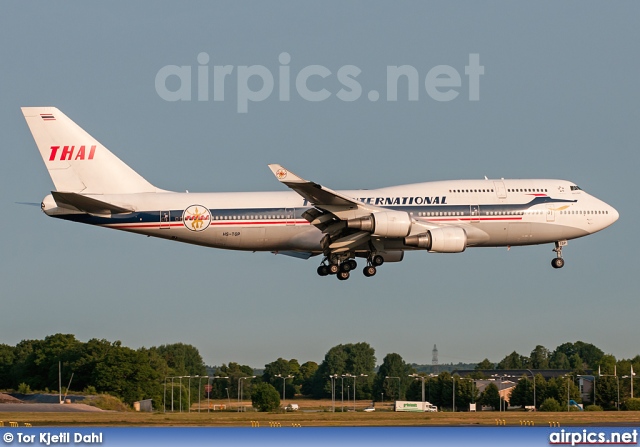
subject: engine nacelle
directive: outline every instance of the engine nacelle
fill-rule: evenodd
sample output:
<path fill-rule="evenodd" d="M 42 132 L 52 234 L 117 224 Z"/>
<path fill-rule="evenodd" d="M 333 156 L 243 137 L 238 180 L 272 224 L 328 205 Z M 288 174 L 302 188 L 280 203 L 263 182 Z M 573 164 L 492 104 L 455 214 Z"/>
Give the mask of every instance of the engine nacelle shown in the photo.
<path fill-rule="evenodd" d="M 407 237 L 404 240 L 405 245 L 426 249 L 431 252 L 444 253 L 457 253 L 462 252 L 466 249 L 467 243 L 467 236 L 465 230 L 459 227 L 443 227 L 430 230 L 425 233 Z"/>
<path fill-rule="evenodd" d="M 386 211 L 371 214 L 371 215 L 347 221 L 347 227 L 359 229 L 370 232 L 374 235 L 385 237 L 398 238 L 404 238 L 410 233 L 412 224 L 411 218 L 407 212 L 399 211 Z"/>

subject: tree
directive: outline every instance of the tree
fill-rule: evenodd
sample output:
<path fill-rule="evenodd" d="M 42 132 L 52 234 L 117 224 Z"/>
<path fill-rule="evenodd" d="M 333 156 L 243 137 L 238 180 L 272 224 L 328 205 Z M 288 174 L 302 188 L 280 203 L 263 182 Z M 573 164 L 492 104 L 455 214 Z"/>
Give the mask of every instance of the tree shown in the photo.
<path fill-rule="evenodd" d="M 523 369 L 528 362 L 528 358 L 519 354 L 515 351 L 505 357 L 502 361 L 497 364 L 497 369 L 501 369 L 505 370 L 510 369 Z"/>
<path fill-rule="evenodd" d="M 190 376 L 201 375 L 206 375 L 206 368 L 198 349 L 191 345 L 182 343 L 174 343 L 176 344 L 162 345 L 154 349 L 164 358 L 169 367 L 175 375 L 186 375 Z"/>
<path fill-rule="evenodd" d="M 313 394 L 313 377 L 316 372 L 318 368 L 318 363 L 311 361 L 303 363 L 300 367 L 300 392 L 304 395 L 309 395 Z"/>
<path fill-rule="evenodd" d="M 576 353 L 584 363 L 591 369 L 595 369 L 603 356 L 604 352 L 598 348 L 591 344 L 580 341 L 573 343 L 564 343 L 557 347 L 552 356 L 552 358 L 556 356 L 560 353 L 563 353 L 568 360 Z M 557 368 L 560 369 L 570 369 L 568 368 Z"/>
<path fill-rule="evenodd" d="M 549 368 L 550 351 L 541 345 L 537 345 L 531 353 L 530 356 L 530 365 L 532 369 L 545 369 Z"/>
<path fill-rule="evenodd" d="M 486 406 L 490 406 L 494 408 L 494 410 L 499 410 L 500 406 L 500 396 L 498 388 L 494 383 L 490 383 L 490 384 L 486 386 L 480 397 L 479 401 L 482 405 Z"/>
<path fill-rule="evenodd" d="M 0 389 L 14 388 L 13 387 L 11 371 L 15 360 L 15 348 L 5 344 L 0 344 Z"/>
<path fill-rule="evenodd" d="M 414 373 L 414 369 L 404 361 L 400 355 L 395 353 L 391 353 L 386 355 L 377 373 L 373 382 L 373 387 L 374 397 L 376 401 L 379 395 L 382 399 L 382 393 L 390 399 L 403 400 L 404 393 L 412 379 L 408 376 Z M 394 377 L 387 380 L 386 377 Z"/>
<path fill-rule="evenodd" d="M 555 412 L 562 411 L 562 407 L 556 399 L 552 398 L 549 398 L 545 399 L 540 407 L 540 410 L 546 412 Z"/>
<path fill-rule="evenodd" d="M 519 379 L 517 385 L 512 391 L 510 397 L 510 405 L 515 406 L 519 406 L 523 407 L 529 405 L 533 405 L 533 383 L 524 376 Z"/>
<path fill-rule="evenodd" d="M 469 408 L 469 404 L 475 403 L 478 397 L 478 392 L 473 380 L 462 380 L 457 374 L 453 376 L 455 381 L 455 400 L 456 408 Z"/>
<path fill-rule="evenodd" d="M 567 370 L 571 368 L 569 360 L 567 356 L 564 352 L 560 352 L 556 350 L 551 356 L 550 361 L 550 368 L 555 369 Z"/>
<path fill-rule="evenodd" d="M 286 395 L 293 396 L 297 392 L 295 384 L 300 380 L 300 367 L 297 360 L 293 359 L 289 361 L 279 357 L 277 360 L 265 365 L 265 369 L 262 376 L 262 380 L 273 385 L 276 389 L 281 390 L 283 385 L 283 379 L 289 376 L 293 376 L 291 378 L 284 381 Z"/>
<path fill-rule="evenodd" d="M 239 381 L 241 377 L 249 377 L 253 376 L 253 369 L 247 365 L 241 365 L 231 361 L 228 366 L 224 364 L 216 370 L 216 375 L 228 377 L 228 380 L 214 380 L 213 384 L 214 388 L 214 396 L 219 397 L 236 396 L 240 397 L 240 391 L 238 387 Z M 251 387 L 252 380 L 246 379 L 242 385 L 243 393 L 243 399 L 251 395 Z"/>
<path fill-rule="evenodd" d="M 280 407 L 280 399 L 278 391 L 269 383 L 260 383 L 255 385 L 251 396 L 253 408 L 254 407 L 263 412 L 274 411 Z"/>
<path fill-rule="evenodd" d="M 476 365 L 475 370 L 493 370 L 495 365 L 486 358 L 485 359 Z"/>
<path fill-rule="evenodd" d="M 623 407 L 625 410 L 630 411 L 640 411 L 640 398 L 629 398 L 624 402 Z"/>
<path fill-rule="evenodd" d="M 343 375 L 348 374 L 359 376 L 362 374 L 367 376 L 357 380 L 357 398 L 362 399 L 366 398 L 371 399 L 371 382 L 373 381 L 375 362 L 374 349 L 367 343 L 361 342 L 361 343 L 338 345 L 330 349 L 325 356 L 325 358 L 316 371 L 313 380 L 312 393 L 315 398 L 327 397 L 331 395 L 331 384 L 330 375 Z"/>
<path fill-rule="evenodd" d="M 616 378 L 611 376 L 603 376 L 596 379 L 596 402 L 601 405 L 605 409 L 615 409 L 617 406 L 618 396 L 617 392 L 618 390 Z"/>
<path fill-rule="evenodd" d="M 543 398 L 552 398 L 559 402 L 568 403 L 568 400 L 573 400 L 579 403 L 582 402 L 580 391 L 578 387 L 575 384 L 571 375 L 567 377 L 557 377 L 547 380 L 547 388 Z"/>

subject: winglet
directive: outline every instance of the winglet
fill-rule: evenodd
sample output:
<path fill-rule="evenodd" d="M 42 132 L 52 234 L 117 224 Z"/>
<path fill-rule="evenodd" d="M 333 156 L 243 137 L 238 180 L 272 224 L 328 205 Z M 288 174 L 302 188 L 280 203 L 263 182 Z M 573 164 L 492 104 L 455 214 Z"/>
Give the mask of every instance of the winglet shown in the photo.
<path fill-rule="evenodd" d="M 268 164 L 269 167 L 275 176 L 280 182 L 285 183 L 308 183 L 308 181 L 300 177 L 289 171 L 283 167 L 279 164 Z"/>

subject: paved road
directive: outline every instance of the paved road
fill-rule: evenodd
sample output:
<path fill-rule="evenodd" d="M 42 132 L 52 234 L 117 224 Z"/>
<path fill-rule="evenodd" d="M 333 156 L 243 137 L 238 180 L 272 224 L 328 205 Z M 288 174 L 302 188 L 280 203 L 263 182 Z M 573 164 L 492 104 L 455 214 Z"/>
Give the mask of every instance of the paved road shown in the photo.
<path fill-rule="evenodd" d="M 103 410 L 84 404 L 66 404 L 62 405 L 57 403 L 56 404 L 40 403 L 27 404 L 11 403 L 0 403 L 0 412 L 79 412 L 102 412 Z"/>

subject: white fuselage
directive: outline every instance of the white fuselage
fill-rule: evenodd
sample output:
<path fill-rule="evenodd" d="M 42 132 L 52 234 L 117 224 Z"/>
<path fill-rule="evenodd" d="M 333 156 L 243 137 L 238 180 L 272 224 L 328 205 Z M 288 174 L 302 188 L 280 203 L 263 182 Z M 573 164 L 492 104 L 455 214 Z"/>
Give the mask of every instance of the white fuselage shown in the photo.
<path fill-rule="evenodd" d="M 619 214 L 613 207 L 581 190 L 573 183 L 562 180 L 462 180 L 430 182 L 389 187 L 373 190 L 338 191 L 365 204 L 408 212 L 415 221 L 463 227 L 467 234 L 467 246 L 475 247 L 541 244 L 577 238 L 602 230 L 617 220 Z M 302 217 L 302 213 L 312 207 L 295 191 L 277 192 L 191 193 L 164 192 L 89 196 L 134 211 L 123 214 L 90 215 L 58 207 L 50 195 L 43 202 L 43 212 L 55 217 L 199 245 L 228 249 L 258 251 L 296 251 L 316 254 L 322 252 L 320 244 L 323 233 Z M 209 210 L 210 215 L 196 231 L 187 226 L 188 215 L 198 207 Z M 383 241 L 386 250 L 416 249 L 404 245 L 403 239 L 387 239 Z"/>

